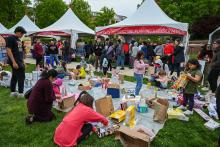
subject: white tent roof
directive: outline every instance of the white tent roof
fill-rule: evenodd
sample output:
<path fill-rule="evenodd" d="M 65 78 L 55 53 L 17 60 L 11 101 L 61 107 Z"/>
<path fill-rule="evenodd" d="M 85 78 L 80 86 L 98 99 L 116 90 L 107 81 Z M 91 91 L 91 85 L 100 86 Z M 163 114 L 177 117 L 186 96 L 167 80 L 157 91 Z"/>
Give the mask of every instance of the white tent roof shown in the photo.
<path fill-rule="evenodd" d="M 5 26 L 0 23 L 0 34 L 4 34 L 3 33 L 8 31 L 8 30 Z"/>
<path fill-rule="evenodd" d="M 9 33 L 14 33 L 15 28 L 19 26 L 21 26 L 26 30 L 28 34 L 36 32 L 40 30 L 40 28 L 35 24 L 31 21 L 27 15 L 25 15 L 18 23 L 11 28 L 9 29 Z"/>
<path fill-rule="evenodd" d="M 211 33 L 209 35 L 209 42 L 207 43 L 211 44 L 212 43 L 215 38 L 216 40 L 215 36 L 213 37 L 214 34 L 218 34 L 216 33 L 220 34 L 220 28 L 219 26 L 218 28 Z M 219 35 L 216 37 L 220 36 L 220 35 Z M 218 32 L 219 32 L 219 33 L 218 33 Z"/>
<path fill-rule="evenodd" d="M 87 26 L 75 15 L 73 11 L 69 8 L 68 10 L 61 18 L 51 25 L 41 30 L 42 31 L 62 31 L 70 33 L 73 31 L 75 33 L 79 33 L 94 34 L 94 31 Z"/>
<path fill-rule="evenodd" d="M 100 31 L 107 28 L 121 27 L 132 26 L 163 26 L 170 27 L 182 30 L 183 31 L 187 31 L 188 29 L 188 24 L 186 23 L 177 22 L 166 15 L 163 11 L 157 4 L 154 0 L 146 0 L 132 16 L 118 23 L 105 27 L 99 27 L 98 26 L 97 31 Z"/>

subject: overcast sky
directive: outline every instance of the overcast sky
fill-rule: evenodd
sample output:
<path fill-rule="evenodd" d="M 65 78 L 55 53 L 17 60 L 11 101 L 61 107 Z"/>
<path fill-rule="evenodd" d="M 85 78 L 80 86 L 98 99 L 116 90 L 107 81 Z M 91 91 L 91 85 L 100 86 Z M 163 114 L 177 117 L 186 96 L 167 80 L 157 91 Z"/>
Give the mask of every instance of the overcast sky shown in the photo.
<path fill-rule="evenodd" d="M 92 11 L 99 11 L 102 7 L 106 6 L 110 8 L 113 8 L 117 14 L 121 15 L 128 16 L 132 15 L 136 10 L 137 8 L 137 4 L 138 4 L 143 0 L 85 0 L 88 1 L 91 7 Z M 68 3 L 72 0 L 63 0 L 67 3 Z"/>

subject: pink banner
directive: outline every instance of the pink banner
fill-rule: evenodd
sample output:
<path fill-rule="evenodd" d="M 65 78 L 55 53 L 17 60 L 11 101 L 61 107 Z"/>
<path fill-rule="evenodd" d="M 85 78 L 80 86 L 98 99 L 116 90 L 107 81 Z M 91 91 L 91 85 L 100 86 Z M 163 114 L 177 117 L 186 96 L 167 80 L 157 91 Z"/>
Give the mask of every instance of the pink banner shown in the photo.
<path fill-rule="evenodd" d="M 183 35 L 183 36 L 187 34 L 187 32 L 179 29 L 163 26 L 128 26 L 126 27 L 121 27 L 109 28 L 96 32 L 96 35 L 107 35 L 122 34 L 120 35 L 127 34 L 131 34 L 148 35 Z"/>

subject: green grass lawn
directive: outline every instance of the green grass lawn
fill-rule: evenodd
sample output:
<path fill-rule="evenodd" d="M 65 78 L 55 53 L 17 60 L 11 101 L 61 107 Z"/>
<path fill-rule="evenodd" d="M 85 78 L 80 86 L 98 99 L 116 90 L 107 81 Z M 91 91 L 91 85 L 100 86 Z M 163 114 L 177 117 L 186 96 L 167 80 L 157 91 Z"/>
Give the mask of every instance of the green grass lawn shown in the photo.
<path fill-rule="evenodd" d="M 49 147 L 56 146 L 53 142 L 53 134 L 55 129 L 61 121 L 65 114 L 58 112 L 54 110 L 53 111 L 57 117 L 55 121 L 47 123 L 35 123 L 31 125 L 26 125 L 24 119 L 27 113 L 26 100 L 24 99 L 13 98 L 9 97 L 10 90 L 5 88 L 0 88 L 0 147 Z M 216 147 L 217 143 L 218 135 L 220 134 L 220 130 L 212 132 L 205 128 L 204 125 L 205 121 L 203 121 L 201 117 L 194 113 L 194 115 L 190 117 L 190 122 L 185 122 L 177 120 L 167 120 L 164 127 L 157 135 L 153 142 L 151 143 L 152 147 Z M 120 142 L 114 140 L 114 136 L 111 136 L 100 139 L 94 134 L 88 139 L 78 146 L 85 147 L 118 147 L 122 146 Z M 31 71 L 35 68 L 29 64 L 26 71 Z M 127 77 L 126 75 L 125 79 L 130 81 L 134 81 L 133 77 Z"/>

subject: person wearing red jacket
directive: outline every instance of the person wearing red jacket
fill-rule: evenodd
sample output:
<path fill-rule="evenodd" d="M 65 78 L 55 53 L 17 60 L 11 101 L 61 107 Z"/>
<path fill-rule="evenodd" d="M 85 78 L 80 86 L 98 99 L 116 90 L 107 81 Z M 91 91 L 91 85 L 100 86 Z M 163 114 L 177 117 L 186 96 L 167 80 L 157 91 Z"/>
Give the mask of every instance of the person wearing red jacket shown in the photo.
<path fill-rule="evenodd" d="M 174 61 L 174 57 L 172 56 L 174 52 L 174 47 L 173 43 L 172 43 L 169 41 L 168 41 L 165 46 L 164 49 L 164 56 L 166 57 L 167 63 L 170 69 L 172 68 L 172 65 Z"/>
<path fill-rule="evenodd" d="M 75 108 L 65 116 L 63 120 L 56 129 L 55 132 L 54 138 L 54 142 L 61 147 L 68 147 L 77 146 L 81 141 L 85 139 L 89 136 L 91 132 L 95 130 L 89 122 L 100 122 L 107 126 L 108 125 L 108 121 L 105 117 L 93 110 L 93 104 L 94 98 L 86 92 L 84 90 L 79 96 L 79 97 L 75 103 Z"/>
<path fill-rule="evenodd" d="M 34 46 L 34 53 L 36 61 L 36 66 L 40 64 L 41 61 L 42 63 L 43 57 L 43 53 L 44 55 L 43 50 L 40 40 L 37 40 L 37 42 Z"/>

